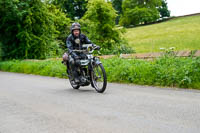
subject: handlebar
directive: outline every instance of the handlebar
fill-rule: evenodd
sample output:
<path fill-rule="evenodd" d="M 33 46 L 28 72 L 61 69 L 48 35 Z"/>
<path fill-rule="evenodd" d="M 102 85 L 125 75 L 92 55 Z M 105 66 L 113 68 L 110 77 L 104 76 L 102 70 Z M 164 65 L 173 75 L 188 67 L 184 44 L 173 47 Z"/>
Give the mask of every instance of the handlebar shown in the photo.
<path fill-rule="evenodd" d="M 92 44 L 83 44 L 82 47 L 87 49 L 81 50 L 71 50 L 74 52 L 86 52 L 93 53 L 94 50 L 100 50 L 100 47 L 99 46 L 95 46 Z"/>
<path fill-rule="evenodd" d="M 74 52 L 87 52 L 87 50 L 71 50 Z"/>

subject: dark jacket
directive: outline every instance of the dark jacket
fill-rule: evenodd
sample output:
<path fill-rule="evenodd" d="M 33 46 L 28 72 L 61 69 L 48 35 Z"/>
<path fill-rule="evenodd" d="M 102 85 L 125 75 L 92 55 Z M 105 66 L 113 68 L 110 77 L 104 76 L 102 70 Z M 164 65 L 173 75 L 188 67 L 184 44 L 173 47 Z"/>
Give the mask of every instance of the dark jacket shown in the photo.
<path fill-rule="evenodd" d="M 80 40 L 80 45 L 75 42 L 75 40 L 78 38 L 76 38 L 71 34 L 70 34 L 67 39 L 66 42 L 66 43 L 68 50 L 69 54 L 73 54 L 71 55 L 75 56 L 77 55 L 73 52 L 71 51 L 74 50 L 81 50 L 82 49 L 82 45 L 85 44 L 92 44 L 92 42 L 87 38 L 88 37 L 83 34 L 80 34 L 79 38 Z"/>

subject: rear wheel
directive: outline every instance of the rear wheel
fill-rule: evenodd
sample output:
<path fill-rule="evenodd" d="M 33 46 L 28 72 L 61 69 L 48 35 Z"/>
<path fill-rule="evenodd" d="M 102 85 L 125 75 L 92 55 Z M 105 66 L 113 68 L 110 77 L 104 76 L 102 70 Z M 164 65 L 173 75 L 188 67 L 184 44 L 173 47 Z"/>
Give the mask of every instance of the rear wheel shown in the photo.
<path fill-rule="evenodd" d="M 79 89 L 80 87 L 80 86 L 76 84 L 74 80 L 70 80 L 69 78 L 70 83 L 74 90 L 75 89 Z"/>
<path fill-rule="evenodd" d="M 80 87 L 80 86 L 76 84 L 72 75 L 72 73 L 69 69 L 68 72 L 67 72 L 69 76 L 67 77 L 69 77 L 69 81 L 71 85 L 73 88 L 74 89 L 79 89 Z"/>
<path fill-rule="evenodd" d="M 93 70 L 91 74 L 92 84 L 97 92 L 102 93 L 105 91 L 107 84 L 107 79 L 105 70 L 102 64 L 97 64 L 93 66 Z"/>

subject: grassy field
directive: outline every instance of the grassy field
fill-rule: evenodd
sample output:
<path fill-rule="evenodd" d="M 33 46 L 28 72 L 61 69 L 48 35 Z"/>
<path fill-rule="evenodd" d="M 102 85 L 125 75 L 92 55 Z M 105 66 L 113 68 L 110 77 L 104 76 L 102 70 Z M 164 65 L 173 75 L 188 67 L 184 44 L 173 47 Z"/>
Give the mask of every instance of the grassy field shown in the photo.
<path fill-rule="evenodd" d="M 177 18 L 172 19 L 168 21 L 156 24 L 155 24 L 133 28 L 128 28 L 125 33 L 124 36 L 128 41 L 131 46 L 136 50 L 136 53 L 158 52 L 161 52 L 160 48 L 166 48 L 175 47 L 175 51 L 182 50 L 195 50 L 200 49 L 200 15 L 195 15 L 197 16 L 192 16 Z"/>

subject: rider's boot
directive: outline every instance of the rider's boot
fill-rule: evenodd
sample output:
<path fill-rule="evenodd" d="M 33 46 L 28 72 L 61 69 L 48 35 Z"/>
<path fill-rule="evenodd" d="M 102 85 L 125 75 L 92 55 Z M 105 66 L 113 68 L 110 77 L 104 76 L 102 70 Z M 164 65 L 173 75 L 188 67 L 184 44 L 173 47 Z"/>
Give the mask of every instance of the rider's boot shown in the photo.
<path fill-rule="evenodd" d="M 79 77 L 78 74 L 76 70 L 74 70 L 73 73 L 75 83 L 80 83 Z"/>

